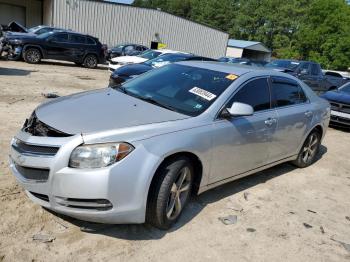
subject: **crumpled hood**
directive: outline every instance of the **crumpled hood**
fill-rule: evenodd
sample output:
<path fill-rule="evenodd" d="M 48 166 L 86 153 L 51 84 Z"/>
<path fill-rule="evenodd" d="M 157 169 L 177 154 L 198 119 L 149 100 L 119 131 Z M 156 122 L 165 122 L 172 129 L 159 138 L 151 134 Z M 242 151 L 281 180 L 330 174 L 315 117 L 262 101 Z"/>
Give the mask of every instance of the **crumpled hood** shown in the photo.
<path fill-rule="evenodd" d="M 58 98 L 43 104 L 38 107 L 35 112 L 39 120 L 52 127 L 67 134 L 88 133 L 92 133 L 129 127 L 178 120 L 188 118 L 188 116 L 175 112 L 166 109 L 135 98 L 113 89 L 112 88 L 103 89 L 85 92 Z"/>
<path fill-rule="evenodd" d="M 329 91 L 322 95 L 322 97 L 328 100 L 337 102 L 346 104 L 350 104 L 350 94 L 348 93 L 337 90 L 333 91 Z"/>

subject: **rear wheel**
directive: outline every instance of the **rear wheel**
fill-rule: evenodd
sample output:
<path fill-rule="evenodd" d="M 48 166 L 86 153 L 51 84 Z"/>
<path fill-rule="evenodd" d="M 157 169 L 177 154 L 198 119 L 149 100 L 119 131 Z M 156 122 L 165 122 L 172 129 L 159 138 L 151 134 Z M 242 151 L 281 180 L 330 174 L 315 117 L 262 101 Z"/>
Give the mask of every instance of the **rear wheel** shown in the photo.
<path fill-rule="evenodd" d="M 162 165 L 155 175 L 155 178 L 150 189 L 147 210 L 147 222 L 160 229 L 168 229 L 177 221 L 190 198 L 193 181 L 193 167 L 189 159 L 185 157 L 179 157 Z"/>
<path fill-rule="evenodd" d="M 83 65 L 88 68 L 96 68 L 98 63 L 97 57 L 94 55 L 87 55 L 84 59 Z"/>
<path fill-rule="evenodd" d="M 25 50 L 23 57 L 25 61 L 26 62 L 31 64 L 35 64 L 40 62 L 42 57 L 40 50 L 36 48 L 27 48 L 29 49 Z"/>
<path fill-rule="evenodd" d="M 321 135 L 317 130 L 313 130 L 309 135 L 305 141 L 298 155 L 298 158 L 292 162 L 292 163 L 298 167 L 303 168 L 309 166 L 313 163 L 314 163 L 320 146 L 321 140 Z"/>

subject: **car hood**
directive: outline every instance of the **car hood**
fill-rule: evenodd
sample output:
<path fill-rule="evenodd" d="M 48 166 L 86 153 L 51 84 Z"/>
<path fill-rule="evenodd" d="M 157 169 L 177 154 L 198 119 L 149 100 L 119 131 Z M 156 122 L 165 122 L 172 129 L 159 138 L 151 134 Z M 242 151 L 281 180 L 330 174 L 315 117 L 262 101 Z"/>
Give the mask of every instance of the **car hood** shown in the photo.
<path fill-rule="evenodd" d="M 145 61 L 147 61 L 147 59 L 141 57 L 135 56 L 123 56 L 121 57 L 117 57 L 112 59 L 113 62 L 124 63 L 141 63 Z"/>
<path fill-rule="evenodd" d="M 58 130 L 69 134 L 88 133 L 92 133 L 118 129 L 128 127 L 139 126 L 144 125 L 184 119 L 189 117 L 185 115 L 157 106 L 130 96 L 111 88 L 95 90 L 58 98 L 39 106 L 35 111 L 39 120 L 48 125 Z"/>
<path fill-rule="evenodd" d="M 115 70 L 112 75 L 114 76 L 117 75 L 124 75 L 126 76 L 139 75 L 153 69 L 151 66 L 142 63 L 140 64 L 136 64 L 126 65 Z"/>
<path fill-rule="evenodd" d="M 333 91 L 329 91 L 322 95 L 322 97 L 328 100 L 332 101 L 346 104 L 350 104 L 350 94 L 345 92 L 343 92 L 339 90 L 335 90 Z"/>

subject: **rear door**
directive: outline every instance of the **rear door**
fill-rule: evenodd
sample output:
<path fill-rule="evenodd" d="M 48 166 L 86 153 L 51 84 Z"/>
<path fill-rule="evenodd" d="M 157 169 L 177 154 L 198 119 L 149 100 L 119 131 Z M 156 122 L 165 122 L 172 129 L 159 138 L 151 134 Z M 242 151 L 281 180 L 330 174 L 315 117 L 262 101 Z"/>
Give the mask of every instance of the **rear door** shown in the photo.
<path fill-rule="evenodd" d="M 278 123 L 275 131 L 272 137 L 270 157 L 272 162 L 291 156 L 297 153 L 298 148 L 311 124 L 313 114 L 313 110 L 312 106 L 298 82 L 288 78 L 282 77 L 275 77 L 271 77 L 271 82 L 272 104 L 277 113 L 278 119 Z"/>
<path fill-rule="evenodd" d="M 267 164 L 269 160 L 270 143 L 277 124 L 277 116 L 275 111 L 271 106 L 270 91 L 267 77 L 260 77 L 249 81 L 242 85 L 240 89 L 229 101 L 223 108 L 231 107 L 233 102 L 239 102 L 251 105 L 254 109 L 254 114 L 250 116 L 238 117 L 233 117 L 229 119 L 219 119 L 214 122 L 213 149 L 212 171 L 211 173 L 210 182 L 213 183 L 250 171 Z"/>
<path fill-rule="evenodd" d="M 82 62 L 86 52 L 87 48 L 86 41 L 87 43 L 86 36 L 77 34 L 69 34 L 70 50 L 70 55 L 71 56 L 67 57 L 67 60 L 75 62 Z"/>

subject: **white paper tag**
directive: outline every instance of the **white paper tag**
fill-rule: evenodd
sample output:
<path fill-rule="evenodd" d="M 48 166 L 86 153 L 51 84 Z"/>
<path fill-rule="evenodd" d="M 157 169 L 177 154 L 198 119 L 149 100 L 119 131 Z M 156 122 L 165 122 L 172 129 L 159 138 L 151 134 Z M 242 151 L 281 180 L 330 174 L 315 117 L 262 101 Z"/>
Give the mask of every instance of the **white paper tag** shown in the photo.
<path fill-rule="evenodd" d="M 216 97 L 216 95 L 211 93 L 208 91 L 202 89 L 198 87 L 193 87 L 193 88 L 189 90 L 189 92 L 199 96 L 209 101 L 210 101 Z"/>

